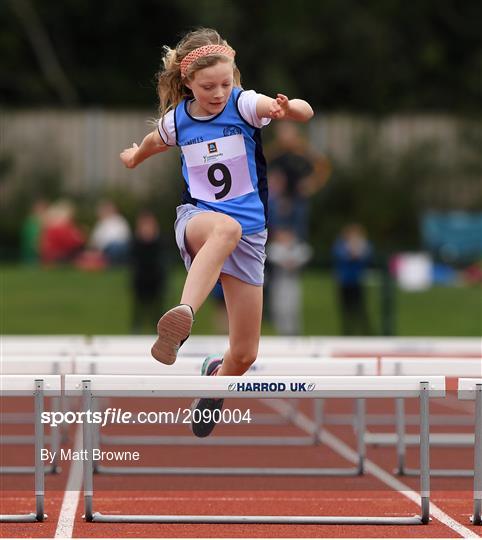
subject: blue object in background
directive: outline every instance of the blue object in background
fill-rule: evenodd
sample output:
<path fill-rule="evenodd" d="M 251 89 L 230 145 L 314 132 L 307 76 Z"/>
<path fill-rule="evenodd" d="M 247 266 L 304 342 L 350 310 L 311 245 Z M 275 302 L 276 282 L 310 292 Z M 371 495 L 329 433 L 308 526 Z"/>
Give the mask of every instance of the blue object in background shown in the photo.
<path fill-rule="evenodd" d="M 422 217 L 421 230 L 424 247 L 441 260 L 457 263 L 465 263 L 477 260 L 482 256 L 482 213 L 474 213 L 454 211 L 455 212 L 428 212 Z"/>
<path fill-rule="evenodd" d="M 457 272 L 451 267 L 447 265 L 439 263 L 434 263 L 432 269 L 432 280 L 434 284 L 446 285 L 450 285 L 454 284 L 457 280 Z"/>

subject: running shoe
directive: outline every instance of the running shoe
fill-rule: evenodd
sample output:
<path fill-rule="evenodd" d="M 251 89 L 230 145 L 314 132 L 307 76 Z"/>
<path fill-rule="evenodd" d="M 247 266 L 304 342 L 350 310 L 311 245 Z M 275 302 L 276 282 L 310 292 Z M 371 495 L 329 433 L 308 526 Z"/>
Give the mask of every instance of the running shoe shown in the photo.
<path fill-rule="evenodd" d="M 191 416 L 191 428 L 193 433 L 198 437 L 207 437 L 213 430 L 216 424 L 215 419 L 213 419 L 215 410 L 222 410 L 224 399 L 201 398 L 194 401 L 191 406 L 192 415 Z M 212 376 L 216 375 L 223 361 L 219 356 L 215 355 L 206 357 L 201 370 L 201 375 Z M 207 415 L 208 419 L 204 419 L 203 411 L 207 410 L 211 413 Z M 195 411 L 199 411 L 200 412 L 195 414 Z"/>
<path fill-rule="evenodd" d="M 194 313 L 190 305 L 182 304 L 168 311 L 162 316 L 157 325 L 158 338 L 151 349 L 152 356 L 158 361 L 165 364 L 170 365 L 174 363 L 177 357 L 178 350 L 190 335 L 191 330 L 194 319 Z"/>

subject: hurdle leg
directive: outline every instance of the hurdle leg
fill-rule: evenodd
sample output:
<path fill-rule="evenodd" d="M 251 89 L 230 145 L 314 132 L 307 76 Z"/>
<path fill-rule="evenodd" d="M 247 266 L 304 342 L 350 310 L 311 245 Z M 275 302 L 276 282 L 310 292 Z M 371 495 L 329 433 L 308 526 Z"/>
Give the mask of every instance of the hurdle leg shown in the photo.
<path fill-rule="evenodd" d="M 89 522 L 93 521 L 93 442 L 92 425 L 84 420 L 83 427 L 83 447 L 85 458 L 83 462 L 84 484 L 84 514 L 85 520 Z M 92 397 L 90 387 L 90 381 L 83 381 L 83 411 L 92 410 Z"/>
<path fill-rule="evenodd" d="M 62 432 L 64 425 L 63 423 L 58 426 L 50 428 L 50 435 L 51 449 L 54 453 L 55 458 L 52 464 L 49 472 L 54 473 L 59 473 L 61 470 L 58 463 L 58 456 L 60 455 L 61 437 Z M 57 396 L 52 399 L 52 406 L 53 410 L 57 411 L 61 411 L 61 401 Z"/>
<path fill-rule="evenodd" d="M 421 520 L 423 524 L 427 524 L 430 519 L 430 471 L 429 448 L 430 443 L 429 436 L 429 384 L 426 382 L 420 382 L 420 463 L 421 507 Z"/>
<path fill-rule="evenodd" d="M 471 520 L 474 525 L 482 525 L 482 385 L 477 383 L 476 388 L 475 408 L 476 406 L 475 417 L 475 434 L 474 457 L 474 512 Z"/>
<path fill-rule="evenodd" d="M 298 413 L 299 405 L 299 400 L 297 399 L 291 399 L 289 404 L 290 408 L 287 415 L 287 420 L 292 423 Z"/>
<path fill-rule="evenodd" d="M 64 444 L 68 442 L 68 425 L 65 423 L 63 423 L 59 426 L 60 430 L 60 439 L 62 444 Z M 62 393 L 60 397 L 60 409 L 62 413 L 66 412 L 69 408 L 69 404 L 70 400 Z M 64 376 L 61 377 L 64 378 Z"/>
<path fill-rule="evenodd" d="M 366 431 L 366 401 L 362 398 L 357 398 L 355 404 L 356 409 L 355 412 L 355 431 L 357 439 L 358 464 L 357 471 L 358 475 L 364 475 L 364 469 L 366 453 L 366 445 L 365 441 Z M 357 375 L 361 377 L 364 373 L 364 369 L 363 364 L 357 364 Z"/>
<path fill-rule="evenodd" d="M 95 423 L 91 425 L 92 443 L 92 448 L 101 448 L 102 440 L 101 432 L 101 428 L 100 424 Z M 96 474 L 100 472 L 100 467 L 98 461 L 92 459 L 93 474 Z M 92 411 L 100 411 L 101 407 L 98 406 L 97 399 L 96 402 L 92 402 Z"/>
<path fill-rule="evenodd" d="M 324 399 L 313 399 L 314 415 L 314 422 L 313 441 L 313 445 L 319 445 L 321 442 L 321 430 L 323 425 L 324 413 Z"/>
<path fill-rule="evenodd" d="M 356 422 L 357 450 L 359 462 L 358 465 L 358 475 L 364 475 L 364 469 L 366 453 L 365 435 L 366 429 L 366 400 L 363 398 L 357 398 L 356 401 Z"/>
<path fill-rule="evenodd" d="M 66 423 L 62 422 L 55 430 L 50 431 L 52 451 L 54 451 L 56 456 L 51 468 L 52 473 L 61 473 L 61 468 L 58 464 L 58 460 L 57 458 L 60 454 L 59 450 L 62 443 L 68 442 L 68 427 Z M 58 397 L 53 398 L 52 402 L 54 410 L 64 413 L 68 410 L 66 398 L 63 393 Z M 54 373 L 59 374 L 63 380 L 64 378 L 61 368 L 58 362 L 54 362 Z"/>
<path fill-rule="evenodd" d="M 34 398 L 35 402 L 35 483 L 36 513 L 36 521 L 43 521 L 45 517 L 44 512 L 44 482 L 45 478 L 44 471 L 44 465 L 42 459 L 42 450 L 44 447 L 44 426 L 41 421 L 41 416 L 43 412 L 44 397 L 43 392 L 43 380 L 35 380 L 35 394 Z"/>
<path fill-rule="evenodd" d="M 92 429 L 92 448 L 100 448 L 102 443 L 101 428 L 99 424 L 93 424 Z M 103 404 L 103 399 L 99 400 L 96 400 L 96 402 L 91 402 L 92 411 L 101 411 Z M 100 467 L 97 461 L 93 460 L 93 473 L 96 474 L 100 472 Z M 90 373 L 95 374 L 97 371 L 97 366 L 95 362 L 90 363 Z"/>
<path fill-rule="evenodd" d="M 403 398 L 397 398 L 395 401 L 395 415 L 397 438 L 397 468 L 395 472 L 400 475 L 405 475 L 406 455 L 405 421 L 405 403 Z"/>

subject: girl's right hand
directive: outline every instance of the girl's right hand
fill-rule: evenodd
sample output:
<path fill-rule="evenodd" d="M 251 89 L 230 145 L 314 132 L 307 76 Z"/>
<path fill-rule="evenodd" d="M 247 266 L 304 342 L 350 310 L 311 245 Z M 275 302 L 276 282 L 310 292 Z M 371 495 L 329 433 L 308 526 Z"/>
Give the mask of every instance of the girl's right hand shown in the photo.
<path fill-rule="evenodd" d="M 135 143 L 133 143 L 133 146 L 129 148 L 123 150 L 120 154 L 120 158 L 123 164 L 128 168 L 134 168 L 137 164 L 135 160 L 135 156 L 137 152 L 139 146 Z"/>

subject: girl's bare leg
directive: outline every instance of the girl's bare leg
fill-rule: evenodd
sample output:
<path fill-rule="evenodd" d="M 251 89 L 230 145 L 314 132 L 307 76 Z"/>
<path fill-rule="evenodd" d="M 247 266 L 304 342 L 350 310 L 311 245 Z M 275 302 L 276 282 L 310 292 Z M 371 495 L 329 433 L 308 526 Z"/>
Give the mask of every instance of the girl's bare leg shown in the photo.
<path fill-rule="evenodd" d="M 181 299 L 181 305 L 174 307 L 163 315 L 157 325 L 158 338 L 151 348 L 151 354 L 158 361 L 169 365 L 175 362 L 180 347 L 190 334 L 193 321 L 194 314 L 201 306 L 214 286 L 219 276 L 224 261 L 236 247 L 241 237 L 241 227 L 238 222 L 226 215 L 213 212 L 205 212 L 195 216 L 188 222 L 185 233 L 186 246 L 193 260 L 184 287 Z"/>
<path fill-rule="evenodd" d="M 227 274 L 221 274 L 221 278 L 228 316 L 229 324 L 229 349 L 225 352 L 223 362 L 217 375 L 235 376 L 244 374 L 257 357 L 261 328 L 263 300 L 263 287 L 249 284 Z"/>
<path fill-rule="evenodd" d="M 229 323 L 229 348 L 226 352 L 223 360 L 213 357 L 207 358 L 203 366 L 203 374 L 208 375 L 228 375 L 235 376 L 244 374 L 256 358 L 258 349 L 262 314 L 262 305 L 263 289 L 246 283 L 232 276 L 221 273 L 221 277 L 228 315 Z M 224 399 L 201 398 L 194 401 L 191 408 L 200 412 L 200 420 L 196 421 L 193 413 L 191 426 L 194 434 L 199 437 L 206 437 L 211 433 L 216 424 L 214 412 L 223 408 Z M 210 412 L 205 419 L 205 410 Z"/>
<path fill-rule="evenodd" d="M 187 304 L 196 312 L 204 302 L 218 279 L 225 260 L 236 247 L 241 237 L 242 232 L 241 227 L 237 221 L 226 215 L 214 212 L 205 212 L 195 216 L 189 220 L 185 233 L 186 246 L 193 260 L 186 279 L 181 299 L 181 304 Z"/>

